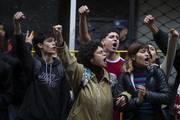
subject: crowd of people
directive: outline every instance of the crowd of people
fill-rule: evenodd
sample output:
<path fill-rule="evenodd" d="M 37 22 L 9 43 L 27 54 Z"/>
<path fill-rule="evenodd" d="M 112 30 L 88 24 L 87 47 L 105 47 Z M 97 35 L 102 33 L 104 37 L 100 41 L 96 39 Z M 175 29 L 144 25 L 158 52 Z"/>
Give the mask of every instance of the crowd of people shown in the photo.
<path fill-rule="evenodd" d="M 13 32 L 9 31 L 4 23 L 0 21 L 0 109 L 0 120 L 180 120 L 180 100 L 179 59 L 178 61 L 179 54 L 178 41 L 179 35 L 178 31 L 173 28 L 166 32 L 163 31 L 156 26 L 155 19 L 152 15 L 147 15 L 144 19 L 144 23 L 153 35 L 153 39 L 165 55 L 163 62 L 160 62 L 157 49 L 152 43 L 143 43 L 138 40 L 134 41 L 127 49 L 127 54 L 126 58 L 122 58 L 116 51 L 124 44 L 124 40 L 129 38 L 122 35 L 125 30 L 120 29 L 113 26 L 103 31 L 98 41 L 92 39 L 88 29 L 88 23 L 87 18 L 90 11 L 88 6 L 84 5 L 79 8 L 79 42 L 81 43 L 77 57 L 71 54 L 66 43 L 63 38 L 62 31 L 62 25 L 56 25 L 52 26 L 51 31 L 35 34 L 35 30 L 30 32 L 28 27 L 25 37 L 22 33 L 21 24 L 26 18 L 22 11 L 16 12 L 13 17 Z M 168 83 L 172 83 L 169 78 L 173 65 L 177 72 L 176 81 L 172 84 Z M 37 52 L 32 55 L 32 48 Z"/>

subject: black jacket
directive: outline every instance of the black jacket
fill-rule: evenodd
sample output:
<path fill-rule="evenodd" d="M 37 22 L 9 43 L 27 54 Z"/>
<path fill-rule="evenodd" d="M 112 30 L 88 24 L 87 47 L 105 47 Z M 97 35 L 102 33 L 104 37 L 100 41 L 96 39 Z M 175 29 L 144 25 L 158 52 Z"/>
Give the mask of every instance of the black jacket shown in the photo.
<path fill-rule="evenodd" d="M 145 85 L 147 91 L 146 92 L 145 101 L 149 103 L 153 106 L 153 110 L 156 111 L 160 111 L 162 103 L 163 104 L 169 104 L 170 98 L 170 92 L 166 78 L 165 74 L 164 74 L 163 70 L 160 69 L 159 66 L 155 65 L 153 65 L 149 68 L 148 69 L 148 73 Z M 125 120 L 127 119 L 130 120 L 136 120 L 137 116 L 136 115 L 138 108 L 141 104 L 137 101 L 138 95 L 135 88 L 134 89 L 132 80 L 133 82 L 131 75 L 133 75 L 133 72 L 132 74 L 128 73 L 123 73 L 121 77 L 118 81 L 118 85 L 117 83 L 114 88 L 113 93 L 115 97 L 116 98 L 121 95 L 122 91 L 126 91 L 132 95 L 132 97 L 128 103 L 123 107 L 115 107 L 120 111 L 124 111 Z M 160 114 L 159 112 L 158 114 Z"/>
<path fill-rule="evenodd" d="M 11 68 L 8 64 L 3 61 L 2 60 L 0 56 L 0 119 L 3 120 L 8 120 L 8 105 L 11 103 L 12 99 L 13 92 L 12 89 L 13 91 L 12 76 L 12 72 Z"/>
<path fill-rule="evenodd" d="M 70 99 L 69 92 L 70 88 L 67 82 L 62 64 L 60 61 L 55 58 L 54 59 L 52 64 L 46 64 L 44 60 L 43 59 L 39 57 L 35 58 L 32 58 L 30 51 L 27 49 L 22 37 L 23 36 L 16 36 L 17 42 L 17 51 L 19 58 L 24 65 L 25 69 L 25 72 L 29 79 L 26 81 L 30 84 L 29 85 L 27 89 L 23 103 L 20 108 L 18 115 L 18 119 L 25 120 L 56 120 L 62 120 L 66 119 L 68 113 L 68 109 L 67 108 L 69 103 L 68 103 Z"/>
<path fill-rule="evenodd" d="M 12 72 L 13 89 L 13 94 L 14 92 L 12 99 L 12 104 L 16 106 L 18 108 L 22 103 L 22 101 L 24 97 L 27 86 L 26 81 L 27 81 L 27 77 L 26 77 L 24 68 L 25 68 L 22 63 L 19 59 L 17 55 L 18 55 L 16 49 L 16 45 L 15 38 L 13 35 L 11 40 L 13 44 L 13 48 L 9 51 L 5 51 L 5 52 L 1 54 L 1 57 L 2 61 L 3 61 L 9 65 L 10 65 Z"/>
<path fill-rule="evenodd" d="M 27 80 L 27 78 L 25 74 L 23 66 L 20 60 L 13 54 L 14 55 L 7 53 L 9 54 L 1 54 L 1 59 L 11 67 L 12 75 L 13 92 L 12 100 L 12 104 L 17 105 L 15 106 L 20 106 L 22 103 L 27 86 L 26 82 Z"/>
<path fill-rule="evenodd" d="M 160 29 L 158 33 L 153 35 L 154 36 L 154 40 L 160 49 L 161 49 L 164 54 L 166 54 L 167 50 L 168 40 L 168 33 L 166 33 L 161 30 Z M 180 46 L 177 46 L 176 55 L 175 54 L 174 64 L 173 64 L 176 70 L 177 74 L 175 82 L 173 88 L 175 90 L 172 90 L 176 93 L 178 86 L 180 82 Z"/>

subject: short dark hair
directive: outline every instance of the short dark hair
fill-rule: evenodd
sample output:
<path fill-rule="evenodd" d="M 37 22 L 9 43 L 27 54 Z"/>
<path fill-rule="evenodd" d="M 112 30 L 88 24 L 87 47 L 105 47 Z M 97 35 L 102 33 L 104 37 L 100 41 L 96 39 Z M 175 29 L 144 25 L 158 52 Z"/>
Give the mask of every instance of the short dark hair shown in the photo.
<path fill-rule="evenodd" d="M 54 37 L 53 36 L 52 32 L 48 31 L 46 32 L 39 32 L 35 33 L 35 36 L 33 40 L 33 45 L 37 45 L 39 43 L 43 43 L 44 40 L 50 37 Z"/>
<path fill-rule="evenodd" d="M 100 41 L 102 41 L 102 39 L 104 39 L 109 33 L 114 32 L 118 34 L 119 36 L 119 30 L 117 28 L 113 27 L 112 27 L 108 29 L 106 29 L 102 32 L 100 37 Z"/>
<path fill-rule="evenodd" d="M 92 40 L 90 41 L 86 44 L 82 46 L 81 47 L 79 51 L 79 55 L 78 53 L 80 60 L 80 61 L 84 66 L 89 68 L 93 66 L 92 65 L 90 61 L 94 56 L 95 51 L 98 49 L 98 46 L 101 46 L 100 43 L 101 42 L 93 41 Z"/>
<path fill-rule="evenodd" d="M 54 37 L 53 36 L 52 32 L 48 32 L 50 31 L 46 32 L 40 32 L 36 34 L 35 32 L 35 36 L 33 40 L 33 46 L 36 52 L 36 56 L 37 55 L 41 57 L 41 52 L 38 46 L 38 43 L 43 43 L 44 40 L 50 37 Z"/>

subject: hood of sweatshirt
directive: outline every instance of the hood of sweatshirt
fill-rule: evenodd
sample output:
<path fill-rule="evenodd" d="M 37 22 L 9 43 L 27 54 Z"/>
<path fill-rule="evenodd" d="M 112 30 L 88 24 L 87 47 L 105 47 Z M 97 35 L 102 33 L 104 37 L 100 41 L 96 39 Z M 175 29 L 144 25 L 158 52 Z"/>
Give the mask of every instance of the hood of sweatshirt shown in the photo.
<path fill-rule="evenodd" d="M 43 85 L 44 84 L 49 86 L 47 87 L 56 87 L 59 82 L 57 81 L 61 80 L 64 75 L 63 70 L 62 64 L 61 63 L 58 59 L 54 58 L 53 57 L 53 62 L 49 64 L 41 58 L 38 57 L 37 60 L 41 63 L 37 63 L 41 65 L 39 66 L 40 65 L 36 65 L 40 67 L 38 69 L 40 70 L 36 70 L 38 74 L 37 76 L 39 80 L 37 81 L 41 83 L 38 83 Z"/>

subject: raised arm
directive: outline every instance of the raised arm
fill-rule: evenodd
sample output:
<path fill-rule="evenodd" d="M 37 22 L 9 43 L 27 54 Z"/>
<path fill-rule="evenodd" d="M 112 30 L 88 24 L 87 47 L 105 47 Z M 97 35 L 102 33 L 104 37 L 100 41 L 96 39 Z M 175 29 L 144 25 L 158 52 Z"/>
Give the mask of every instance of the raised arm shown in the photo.
<path fill-rule="evenodd" d="M 165 55 L 167 51 L 168 38 L 168 34 L 159 29 L 155 24 L 155 18 L 151 15 L 147 15 L 144 20 L 144 24 L 150 29 L 153 34 L 154 40 L 158 46 L 162 51 Z"/>
<path fill-rule="evenodd" d="M 144 24 L 150 29 L 153 34 L 155 34 L 159 32 L 159 28 L 155 25 L 155 20 L 153 16 L 151 15 L 147 15 L 144 20 Z"/>
<path fill-rule="evenodd" d="M 17 56 L 22 63 L 26 74 L 27 76 L 27 78 L 31 78 L 33 73 L 33 68 L 34 64 L 33 63 L 33 59 L 31 55 L 31 53 L 27 48 L 26 43 L 25 45 L 25 41 L 22 34 L 21 27 L 21 22 L 25 19 L 25 15 L 21 12 L 17 12 L 17 14 L 16 12 L 13 18 L 14 26 L 14 34 L 16 42 L 16 50 Z"/>
<path fill-rule="evenodd" d="M 83 67 L 81 64 L 78 64 L 76 59 L 75 56 L 72 55 L 69 50 L 66 44 L 63 39 L 62 34 L 62 26 L 60 25 L 55 25 L 57 26 L 53 26 L 53 30 L 55 37 L 55 38 L 57 41 L 57 50 L 58 48 L 57 52 L 59 53 L 57 53 L 62 62 L 63 65 L 65 69 L 65 71 L 71 86 L 72 86 L 74 93 L 77 94 L 77 92 L 78 92 L 80 88 L 81 82 L 82 77 L 84 68 Z"/>
<path fill-rule="evenodd" d="M 34 35 L 34 31 L 29 32 L 29 30 L 27 30 L 25 39 L 25 43 L 27 48 L 30 53 L 32 52 L 33 44 Z"/>
<path fill-rule="evenodd" d="M 164 71 L 167 77 L 167 79 L 168 79 L 172 69 L 173 65 L 176 52 L 178 37 L 179 37 L 179 33 L 174 29 L 171 29 L 169 33 L 169 37 L 168 44 L 167 53 L 163 62 L 161 65 L 161 67 Z"/>
<path fill-rule="evenodd" d="M 92 39 L 91 38 L 91 37 L 88 31 L 87 15 L 89 12 L 89 10 L 87 6 L 85 5 L 84 5 L 80 7 L 78 11 L 79 11 L 79 39 L 80 43 L 85 44 Z"/>
<path fill-rule="evenodd" d="M 163 31 L 158 28 L 155 24 L 155 18 L 151 15 L 149 15 L 145 17 L 144 22 L 146 26 L 150 29 L 153 34 L 154 40 L 158 46 L 162 51 L 165 55 L 166 56 L 161 66 L 161 67 L 164 71 L 166 74 L 168 78 L 169 76 L 169 75 L 172 69 L 172 65 L 173 65 L 176 52 L 178 36 L 179 36 L 178 32 L 174 29 L 171 29 L 169 33 L 169 35 Z"/>
<path fill-rule="evenodd" d="M 16 12 L 14 15 L 13 19 L 14 27 L 14 34 L 16 42 L 16 50 L 18 58 L 24 63 L 25 63 L 25 59 L 23 58 L 26 58 L 27 52 L 25 45 L 25 42 L 22 34 L 21 25 L 21 21 L 22 23 L 25 18 L 25 15 L 21 12 Z"/>
<path fill-rule="evenodd" d="M 14 15 L 13 19 L 14 27 L 14 35 L 18 35 L 22 34 L 21 25 L 20 23 L 25 19 L 25 15 L 21 12 L 16 12 Z"/>
<path fill-rule="evenodd" d="M 31 31 L 31 32 L 28 30 L 27 29 L 25 40 L 25 42 L 31 44 L 32 46 L 33 42 L 32 41 L 34 37 L 34 31 Z"/>

